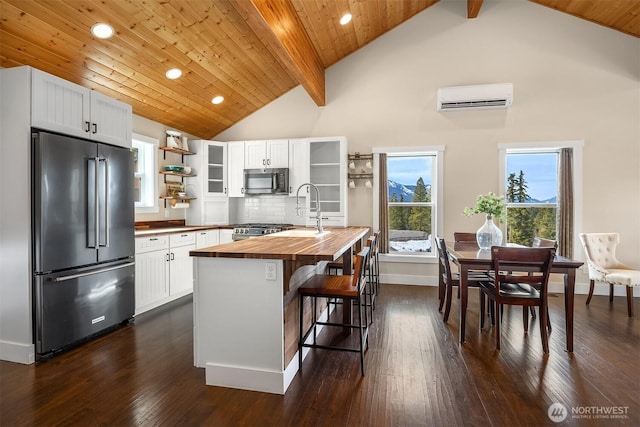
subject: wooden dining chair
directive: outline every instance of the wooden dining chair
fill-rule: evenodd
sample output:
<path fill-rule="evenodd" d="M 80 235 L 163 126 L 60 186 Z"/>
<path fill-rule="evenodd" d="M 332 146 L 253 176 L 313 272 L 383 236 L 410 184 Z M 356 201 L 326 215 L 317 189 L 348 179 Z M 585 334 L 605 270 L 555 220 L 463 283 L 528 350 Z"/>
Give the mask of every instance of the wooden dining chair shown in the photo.
<path fill-rule="evenodd" d="M 375 308 L 375 300 L 379 290 L 379 252 L 381 232 L 377 231 L 367 238 L 367 244 L 370 248 L 369 264 L 365 266 L 367 274 L 367 287 L 365 291 L 368 300 L 367 307 L 370 308 L 370 320 L 373 321 L 373 311 Z M 326 268 L 327 274 L 334 274 L 336 275 L 343 274 L 343 261 L 341 256 L 337 261 L 329 262 Z M 334 308 L 343 303 L 339 298 L 328 300 L 328 305 L 334 305 Z M 355 265 L 355 256 L 353 256 L 352 265 Z"/>
<path fill-rule="evenodd" d="M 439 311 L 442 311 L 443 305 L 445 308 L 442 321 L 447 322 L 450 314 L 453 286 L 459 287 L 460 279 L 458 273 L 453 273 L 451 267 L 446 245 L 445 240 L 437 236 L 436 241 L 439 259 Z M 474 273 L 470 272 L 468 276 L 468 287 L 481 287 L 479 282 L 489 280 L 488 276 L 482 273 Z M 481 305 L 484 305 L 484 297 L 480 292 Z"/>
<path fill-rule="evenodd" d="M 302 367 L 303 351 L 304 347 L 341 351 L 356 352 L 360 353 L 361 375 L 365 375 L 364 353 L 368 346 L 369 322 L 367 318 L 366 299 L 365 291 L 367 271 L 365 267 L 369 263 L 370 248 L 366 247 L 356 255 L 355 267 L 352 275 L 335 275 L 321 274 L 313 276 L 302 284 L 298 290 L 299 300 L 299 366 Z M 352 306 L 347 302 L 352 301 L 357 308 L 357 320 L 348 324 L 330 321 L 330 313 L 327 309 L 327 321 L 318 320 L 317 303 L 318 298 L 339 298 L 343 300 L 343 310 Z M 349 328 L 359 331 L 359 347 L 342 346 L 326 344 L 319 344 L 317 340 L 318 334 L 317 325 L 332 327 Z M 308 329 L 304 330 L 304 297 L 311 297 L 312 313 L 311 323 Z M 307 343 L 307 339 L 313 334 L 312 343 Z"/>
<path fill-rule="evenodd" d="M 548 239 L 537 237 L 536 236 L 533 240 L 532 246 L 530 247 L 552 247 L 556 249 L 557 251 L 558 244 L 556 240 Z"/>
<path fill-rule="evenodd" d="M 373 322 L 374 315 L 373 311 L 375 308 L 375 301 L 378 293 L 379 287 L 378 253 L 379 249 L 379 233 L 375 233 L 367 239 L 367 246 L 370 250 L 366 265 L 365 264 L 366 274 L 366 285 L 365 294 L 367 298 L 366 304 L 370 311 L 369 317 L 371 322 Z"/>
<path fill-rule="evenodd" d="M 375 245 L 373 245 L 370 256 L 371 260 L 373 280 L 375 284 L 375 292 L 377 296 L 380 291 L 380 281 L 379 258 L 379 254 L 382 236 L 382 230 L 378 230 L 374 233 L 375 241 Z"/>
<path fill-rule="evenodd" d="M 482 282 L 481 290 L 493 303 L 494 320 L 496 339 L 496 347 L 500 350 L 501 326 L 501 314 L 500 305 L 518 305 L 523 306 L 523 321 L 525 325 L 525 333 L 528 333 L 528 312 L 526 307 L 539 307 L 540 331 L 543 349 L 545 353 L 549 352 L 547 327 L 548 309 L 548 283 L 551 267 L 555 254 L 555 248 L 500 247 L 496 246 L 491 248 L 494 282 Z M 481 326 L 484 315 L 483 308 L 481 304 Z"/>
<path fill-rule="evenodd" d="M 454 241 L 457 242 L 473 242 L 477 243 L 476 233 L 468 232 L 454 232 Z"/>
<path fill-rule="evenodd" d="M 556 240 L 549 239 L 537 237 L 533 238 L 532 247 L 552 247 L 557 250 L 558 244 Z M 534 307 L 530 307 L 530 311 L 532 318 L 536 319 L 536 313 Z M 549 332 L 552 329 L 550 317 L 547 315 L 547 325 Z"/>

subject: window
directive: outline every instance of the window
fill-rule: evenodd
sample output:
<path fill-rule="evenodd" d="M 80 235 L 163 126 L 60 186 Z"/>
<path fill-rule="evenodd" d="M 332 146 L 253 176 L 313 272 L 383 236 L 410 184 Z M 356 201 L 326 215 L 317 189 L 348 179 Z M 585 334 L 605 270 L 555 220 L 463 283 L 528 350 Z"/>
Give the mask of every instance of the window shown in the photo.
<path fill-rule="evenodd" d="M 578 244 L 575 230 L 581 227 L 581 217 L 579 209 L 573 209 L 581 204 L 581 175 L 582 141 L 565 141 L 563 142 L 520 144 L 499 144 L 501 166 L 500 176 L 501 194 L 505 194 L 507 205 L 506 228 L 506 241 L 527 246 L 532 244 L 534 237 L 556 240 L 558 244 L 558 253 L 571 258 L 574 248 Z"/>
<path fill-rule="evenodd" d="M 141 135 L 133 134 L 132 143 L 132 150 L 134 154 L 134 196 L 136 213 L 153 213 L 159 211 L 158 204 L 156 167 L 157 163 L 157 152 L 159 144 L 158 140 Z"/>
<path fill-rule="evenodd" d="M 440 192 L 438 188 L 442 149 L 422 148 L 413 147 L 405 149 L 375 149 L 373 153 L 377 153 L 377 162 L 385 162 L 386 179 L 379 173 L 374 174 L 374 185 L 377 189 L 374 194 L 379 195 L 382 190 L 387 198 L 378 197 L 373 206 L 377 208 L 374 214 L 374 221 L 385 226 L 381 226 L 387 245 L 382 245 L 388 255 L 384 260 L 396 260 L 405 262 L 411 258 L 419 260 L 425 256 L 435 257 L 434 237 L 439 224 Z"/>
<path fill-rule="evenodd" d="M 505 193 L 507 204 L 506 229 L 508 242 L 531 246 L 534 237 L 556 240 L 557 236 L 557 215 L 559 211 L 558 184 L 558 150 L 525 153 L 507 150 L 505 162 L 506 166 L 506 174 Z"/>

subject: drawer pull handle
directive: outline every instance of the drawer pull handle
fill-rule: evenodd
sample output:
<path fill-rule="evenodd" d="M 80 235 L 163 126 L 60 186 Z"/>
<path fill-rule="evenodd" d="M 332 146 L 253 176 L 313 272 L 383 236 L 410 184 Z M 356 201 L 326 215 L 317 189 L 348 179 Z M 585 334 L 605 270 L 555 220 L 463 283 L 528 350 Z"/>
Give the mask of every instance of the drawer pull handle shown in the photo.
<path fill-rule="evenodd" d="M 151 238 L 148 240 L 152 241 L 156 241 L 159 239 L 157 238 Z"/>

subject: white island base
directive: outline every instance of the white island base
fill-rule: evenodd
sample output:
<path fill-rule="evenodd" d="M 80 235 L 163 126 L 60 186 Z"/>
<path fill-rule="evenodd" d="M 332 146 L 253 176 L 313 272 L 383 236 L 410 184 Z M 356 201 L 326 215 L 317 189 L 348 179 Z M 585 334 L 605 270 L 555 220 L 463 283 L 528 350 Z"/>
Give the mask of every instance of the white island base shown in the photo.
<path fill-rule="evenodd" d="M 285 356 L 285 300 L 283 296 L 283 261 L 279 259 L 267 260 L 261 259 L 204 257 L 195 257 L 194 316 L 194 365 L 206 369 L 206 385 L 220 386 L 280 394 L 284 394 L 299 368 L 297 354 L 287 363 Z M 297 270 L 290 281 L 292 289 L 315 272 L 316 266 L 304 266 Z"/>

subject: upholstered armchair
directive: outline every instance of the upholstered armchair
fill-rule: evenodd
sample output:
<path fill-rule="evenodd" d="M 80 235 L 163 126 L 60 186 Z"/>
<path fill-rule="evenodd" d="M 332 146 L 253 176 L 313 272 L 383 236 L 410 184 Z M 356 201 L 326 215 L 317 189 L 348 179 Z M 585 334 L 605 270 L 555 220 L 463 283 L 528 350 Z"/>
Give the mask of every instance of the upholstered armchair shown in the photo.
<path fill-rule="evenodd" d="M 633 286 L 640 286 L 640 270 L 635 269 L 622 263 L 616 259 L 616 247 L 619 242 L 619 233 L 581 233 L 579 236 L 583 247 L 585 251 L 589 273 L 590 285 L 589 294 L 585 304 L 589 304 L 593 294 L 595 282 L 599 282 L 608 283 L 610 287 L 609 302 L 613 301 L 614 285 L 622 285 L 626 286 L 627 303 L 629 317 L 633 317 Z"/>

